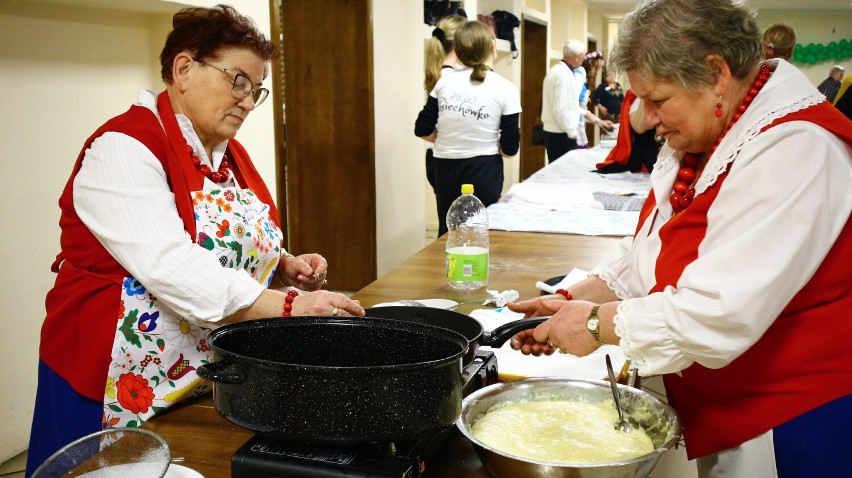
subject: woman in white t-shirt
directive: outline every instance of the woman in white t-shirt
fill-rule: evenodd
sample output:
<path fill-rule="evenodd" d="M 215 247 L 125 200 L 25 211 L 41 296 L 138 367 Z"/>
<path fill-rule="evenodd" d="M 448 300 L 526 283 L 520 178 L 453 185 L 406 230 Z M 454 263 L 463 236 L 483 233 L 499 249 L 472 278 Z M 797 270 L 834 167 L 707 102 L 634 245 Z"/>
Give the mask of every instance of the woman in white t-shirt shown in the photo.
<path fill-rule="evenodd" d="M 459 63 L 454 50 L 454 40 L 456 32 L 468 21 L 466 17 L 455 14 L 451 14 L 443 17 L 438 21 L 430 39 L 426 43 L 424 51 L 424 87 L 427 95 L 434 89 L 439 78 L 448 72 L 454 71 Z M 426 177 L 435 192 L 433 144 L 427 142 L 426 161 Z"/>
<path fill-rule="evenodd" d="M 520 135 L 519 131 L 520 95 L 516 85 L 491 70 L 496 53 L 496 39 L 491 29 L 481 22 L 471 21 L 461 27 L 455 36 L 455 53 L 465 68 L 445 73 L 437 82 L 415 124 L 415 135 L 434 143 L 434 159 L 435 189 L 439 223 L 439 236 L 447 232 L 446 214 L 451 204 L 460 194 L 461 185 L 467 183 L 474 185 L 476 196 L 487 206 L 496 202 L 501 194 L 503 182 L 503 157 L 509 158 L 518 154 Z"/>

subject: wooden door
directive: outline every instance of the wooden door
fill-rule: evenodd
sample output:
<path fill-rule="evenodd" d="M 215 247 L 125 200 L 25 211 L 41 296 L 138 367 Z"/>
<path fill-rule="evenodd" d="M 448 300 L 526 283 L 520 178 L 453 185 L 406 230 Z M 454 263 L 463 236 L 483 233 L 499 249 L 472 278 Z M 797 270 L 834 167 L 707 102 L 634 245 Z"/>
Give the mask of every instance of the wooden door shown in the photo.
<path fill-rule="evenodd" d="M 547 26 L 532 20 L 524 16 L 521 22 L 520 58 L 521 62 L 521 102 L 523 111 L 521 115 L 520 125 L 521 133 L 520 180 L 525 180 L 545 165 L 545 145 L 535 145 L 531 143 L 533 125 L 539 119 L 542 106 L 542 89 L 543 81 L 548 69 L 547 52 Z"/>
<path fill-rule="evenodd" d="M 279 198 L 279 204 L 286 204 L 286 220 L 290 251 L 295 254 L 317 252 L 325 256 L 329 263 L 328 288 L 353 291 L 361 289 L 377 277 L 376 237 L 372 38 L 370 1 L 321 0 L 280 0 L 280 8 L 286 124 L 286 146 L 284 157 L 285 197 Z"/>

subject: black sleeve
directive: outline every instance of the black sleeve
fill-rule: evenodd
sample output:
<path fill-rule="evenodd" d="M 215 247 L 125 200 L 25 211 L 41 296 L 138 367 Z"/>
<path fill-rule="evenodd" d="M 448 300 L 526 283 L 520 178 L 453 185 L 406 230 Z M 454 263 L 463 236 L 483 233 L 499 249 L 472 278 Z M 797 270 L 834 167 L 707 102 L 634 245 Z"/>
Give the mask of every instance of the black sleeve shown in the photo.
<path fill-rule="evenodd" d="M 501 130 L 500 141 L 500 145 L 502 153 L 507 156 L 513 156 L 518 153 L 520 140 L 519 121 L 519 113 L 508 115 L 502 115 L 500 128 Z"/>
<path fill-rule="evenodd" d="M 604 90 L 601 88 L 604 87 L 605 83 L 600 84 L 602 85 L 598 85 L 594 91 L 591 95 L 591 102 L 594 104 L 601 104 L 602 102 L 602 95 L 604 94 Z"/>
<path fill-rule="evenodd" d="M 438 105 L 436 97 L 429 96 L 425 105 L 419 114 L 415 124 L 414 134 L 419 137 L 425 137 L 430 135 L 436 128 L 438 117 Z"/>
<path fill-rule="evenodd" d="M 835 105 L 844 115 L 851 119 L 852 119 L 852 88 L 847 88 L 843 95 L 838 99 Z"/>

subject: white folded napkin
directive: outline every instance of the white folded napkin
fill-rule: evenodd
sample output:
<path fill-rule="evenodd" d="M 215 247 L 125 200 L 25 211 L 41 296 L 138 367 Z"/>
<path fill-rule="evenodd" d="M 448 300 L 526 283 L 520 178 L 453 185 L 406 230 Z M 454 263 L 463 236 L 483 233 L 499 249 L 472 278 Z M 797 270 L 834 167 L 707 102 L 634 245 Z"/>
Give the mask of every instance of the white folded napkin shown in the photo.
<path fill-rule="evenodd" d="M 514 204 L 530 207 L 564 211 L 579 210 L 603 210 L 603 205 L 594 199 L 592 194 L 595 189 L 593 185 L 585 183 L 579 183 L 566 187 L 560 183 L 550 183 L 530 182 L 526 181 L 512 185 L 506 195 L 507 198 L 511 197 Z"/>
<path fill-rule="evenodd" d="M 553 295 L 559 289 L 565 289 L 587 278 L 589 274 L 588 272 L 574 267 L 557 285 L 549 285 L 542 281 L 538 281 L 536 284 L 537 288 Z"/>
<path fill-rule="evenodd" d="M 491 296 L 490 298 L 485 300 L 482 305 L 494 304 L 496 308 L 505 306 L 508 302 L 512 302 L 516 301 L 519 297 L 519 293 L 515 290 L 508 290 L 500 292 L 493 290 L 486 290 Z"/>

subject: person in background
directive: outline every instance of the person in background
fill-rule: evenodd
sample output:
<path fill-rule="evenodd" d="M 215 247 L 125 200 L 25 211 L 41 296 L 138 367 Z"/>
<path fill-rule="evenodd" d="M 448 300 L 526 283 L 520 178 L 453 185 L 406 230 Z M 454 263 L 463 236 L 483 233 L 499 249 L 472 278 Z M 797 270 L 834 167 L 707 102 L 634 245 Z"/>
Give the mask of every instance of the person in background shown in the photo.
<path fill-rule="evenodd" d="M 848 118 L 852 119 L 852 93 L 849 92 L 849 87 L 852 82 L 852 76 L 844 77 L 834 102 L 835 106 Z"/>
<path fill-rule="evenodd" d="M 229 6 L 189 8 L 178 11 L 160 56 L 164 92 L 140 91 L 136 102 L 128 111 L 106 122 L 85 142 L 60 199 L 61 251 L 52 267 L 58 278 L 46 297 L 46 315 L 41 334 L 38 386 L 26 472 L 28 477 L 49 456 L 71 441 L 105 428 L 138 426 L 181 400 L 209 391 L 194 369 L 214 359 L 205 338 L 210 328 L 237 321 L 293 315 L 364 315 L 364 308 L 344 295 L 319 289 L 326 283 L 327 261 L 319 254 L 290 255 L 282 246 L 282 232 L 272 197 L 248 155 L 234 137 L 251 112 L 265 101 L 269 91 L 261 85 L 278 50 L 252 22 Z"/>
<path fill-rule="evenodd" d="M 589 147 L 589 142 L 585 126 L 585 117 L 588 113 L 588 107 L 590 95 L 590 91 L 588 87 L 588 77 L 586 68 L 582 64 L 573 70 L 576 80 L 580 85 L 580 92 L 579 99 L 580 113 L 579 122 L 577 130 L 577 134 L 576 147 L 585 149 Z"/>
<path fill-rule="evenodd" d="M 436 194 L 439 224 L 438 236 L 447 232 L 446 215 L 453 201 L 461 195 L 461 184 L 474 184 L 475 194 L 486 207 L 498 201 L 502 191 L 504 175 L 503 158 L 511 158 L 517 154 L 520 142 L 519 119 L 521 108 L 519 91 L 515 85 L 492 70 L 493 62 L 496 56 L 496 39 L 492 30 L 486 25 L 477 21 L 469 21 L 455 33 L 455 52 L 464 68 L 446 73 L 440 78 L 416 120 L 414 133 L 425 140 L 434 142 Z"/>
<path fill-rule="evenodd" d="M 604 74 L 605 81 L 598 85 L 591 97 L 592 103 L 597 105 L 600 118 L 618 122 L 620 117 L 621 107 L 624 97 L 624 91 L 621 85 L 616 81 L 615 76 L 608 68 Z"/>
<path fill-rule="evenodd" d="M 797 68 L 780 59 L 762 60 L 760 33 L 751 10 L 737 0 L 644 0 L 623 18 L 609 60 L 614 70 L 626 72 L 634 93 L 643 101 L 645 124 L 666 139 L 651 177 L 651 191 L 641 212 L 634 237 L 625 238 L 621 254 L 593 269 L 589 277 L 556 294 L 507 305 L 527 316 L 552 316 L 535 329 L 516 334 L 510 346 L 532 354 L 563 352 L 584 357 L 603 344 L 618 344 L 642 376 L 662 375 L 667 397 L 682 421 L 687 456 L 696 460 L 700 478 L 846 476 L 852 467 L 852 345 L 852 285 L 848 266 L 852 251 L 852 194 L 852 122 L 839 113 Z"/>
<path fill-rule="evenodd" d="M 843 79 L 845 68 L 839 65 L 836 65 L 831 68 L 829 76 L 816 88 L 824 94 L 829 102 L 833 102 L 840 88 L 842 79 Z"/>
<path fill-rule="evenodd" d="M 612 121 L 603 121 L 580 107 L 580 96 L 583 83 L 577 80 L 574 71 L 581 66 L 585 58 L 586 48 L 580 40 L 570 40 L 563 46 L 563 57 L 561 61 L 552 66 L 546 75 L 543 84 L 542 111 L 541 116 L 548 161 L 553 162 L 577 147 L 577 139 L 581 115 L 585 115 L 587 120 L 606 130 L 611 130 L 613 126 Z"/>
<path fill-rule="evenodd" d="M 632 91 L 628 88 L 620 109 L 627 111 L 628 115 L 621 115 L 619 128 L 616 143 L 603 162 L 595 164 L 597 171 L 602 174 L 616 173 L 625 171 L 638 172 L 644 171 L 652 172 L 661 146 L 663 141 L 657 139 L 655 130 L 645 125 L 642 101 Z"/>
<path fill-rule="evenodd" d="M 762 35 L 761 43 L 763 48 L 763 57 L 766 59 L 779 58 L 789 62 L 794 53 L 796 42 L 796 37 L 794 29 L 786 23 L 779 22 L 771 25 L 765 29 Z"/>
<path fill-rule="evenodd" d="M 439 19 L 430 39 L 426 43 L 424 54 L 424 71 L 425 75 L 424 86 L 427 95 L 434 89 L 438 80 L 445 72 L 453 70 L 460 66 L 454 50 L 454 36 L 458 29 L 467 22 L 467 18 L 454 14 L 450 14 Z M 427 142 L 426 161 L 426 176 L 435 193 L 435 182 L 433 144 Z"/>

